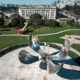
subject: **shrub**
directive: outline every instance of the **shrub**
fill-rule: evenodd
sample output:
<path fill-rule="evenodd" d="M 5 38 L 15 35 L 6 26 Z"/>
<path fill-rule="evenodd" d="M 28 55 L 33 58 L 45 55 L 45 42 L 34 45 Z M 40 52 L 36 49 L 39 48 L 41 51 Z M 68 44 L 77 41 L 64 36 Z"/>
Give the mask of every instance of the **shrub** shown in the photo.
<path fill-rule="evenodd" d="M 55 20 L 49 20 L 48 23 L 49 26 L 52 27 L 60 27 L 60 23 Z"/>
<path fill-rule="evenodd" d="M 80 28 L 80 23 L 75 23 L 74 26 L 77 26 L 75 27 Z"/>
<path fill-rule="evenodd" d="M 17 16 L 18 17 L 13 17 L 13 18 L 10 24 L 12 25 L 10 26 L 16 26 L 14 27 L 23 26 L 24 25 L 25 19 L 23 17 Z"/>
<path fill-rule="evenodd" d="M 72 26 L 76 23 L 75 22 L 74 19 L 69 19 L 71 20 L 67 20 L 67 25 Z"/>
<path fill-rule="evenodd" d="M 38 26 L 42 24 L 42 16 L 40 14 L 36 13 L 34 15 L 33 13 L 30 17 L 29 24 L 31 25 Z"/>
<path fill-rule="evenodd" d="M 4 21 L 5 22 L 3 18 L 0 18 L 0 26 L 4 25 Z"/>

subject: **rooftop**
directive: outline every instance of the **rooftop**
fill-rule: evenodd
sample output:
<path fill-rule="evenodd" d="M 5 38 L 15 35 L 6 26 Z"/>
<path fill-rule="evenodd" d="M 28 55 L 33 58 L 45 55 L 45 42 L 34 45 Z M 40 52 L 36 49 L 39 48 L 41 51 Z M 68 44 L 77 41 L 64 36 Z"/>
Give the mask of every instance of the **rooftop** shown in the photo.
<path fill-rule="evenodd" d="M 19 6 L 20 9 L 24 9 L 31 8 L 56 8 L 56 6 L 52 5 L 38 5 L 40 6 L 34 5 L 26 5 L 24 6 Z"/>

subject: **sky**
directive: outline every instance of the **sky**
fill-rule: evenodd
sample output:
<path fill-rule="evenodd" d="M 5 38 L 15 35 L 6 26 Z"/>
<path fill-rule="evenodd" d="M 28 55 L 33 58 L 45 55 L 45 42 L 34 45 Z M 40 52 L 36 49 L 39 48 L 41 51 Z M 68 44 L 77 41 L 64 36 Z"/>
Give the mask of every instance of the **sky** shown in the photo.
<path fill-rule="evenodd" d="M 57 0 L 0 0 L 0 3 L 7 4 L 29 4 L 27 5 L 31 4 L 29 5 L 34 5 L 47 4 L 51 4 L 55 2 Z M 66 0 L 60 0 L 63 1 L 68 1 Z"/>

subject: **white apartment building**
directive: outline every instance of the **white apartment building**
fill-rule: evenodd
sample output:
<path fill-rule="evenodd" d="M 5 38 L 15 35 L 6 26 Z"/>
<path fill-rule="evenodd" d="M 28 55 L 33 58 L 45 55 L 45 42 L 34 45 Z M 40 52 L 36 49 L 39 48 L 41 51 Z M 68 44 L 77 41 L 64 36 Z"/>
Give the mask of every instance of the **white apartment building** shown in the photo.
<path fill-rule="evenodd" d="M 65 2 L 61 3 L 57 3 L 57 5 L 56 6 L 61 9 L 65 7 L 67 4 L 68 3 Z"/>
<path fill-rule="evenodd" d="M 56 6 L 51 5 L 50 7 L 50 5 L 42 6 L 36 6 L 29 5 L 25 6 L 20 6 L 18 10 L 19 11 L 19 15 L 20 15 L 25 18 L 29 19 L 29 18 L 32 14 L 37 13 L 41 15 L 42 16 L 44 17 L 42 18 L 46 17 L 48 19 L 56 19 Z"/>

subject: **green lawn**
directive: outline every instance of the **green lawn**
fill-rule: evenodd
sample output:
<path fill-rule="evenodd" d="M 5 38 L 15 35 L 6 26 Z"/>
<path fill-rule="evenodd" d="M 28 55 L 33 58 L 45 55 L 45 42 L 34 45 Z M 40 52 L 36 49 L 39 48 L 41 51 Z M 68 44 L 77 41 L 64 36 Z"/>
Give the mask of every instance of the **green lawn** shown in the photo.
<path fill-rule="evenodd" d="M 42 41 L 47 42 L 52 42 L 55 43 L 53 42 L 58 43 L 64 43 L 64 40 L 59 38 L 59 37 L 67 35 L 80 35 L 80 30 L 75 31 L 77 30 L 72 30 L 74 31 L 69 31 L 58 34 L 49 36 L 43 36 L 39 37 L 39 39 L 42 43 Z"/>
<path fill-rule="evenodd" d="M 73 20 L 71 18 L 61 18 L 60 21 L 64 21 Z"/>
<path fill-rule="evenodd" d="M 38 28 L 31 33 L 34 34 L 46 34 L 53 33 L 61 31 L 68 29 L 76 29 L 78 28 L 74 27 L 73 28 L 69 26 L 59 27 L 46 27 L 48 26 L 44 27 L 43 26 L 39 28 Z"/>
<path fill-rule="evenodd" d="M 24 43 L 26 42 L 26 37 L 6 37 L 8 36 L 1 37 L 0 35 L 0 49 L 7 48 L 5 47 L 13 46 L 17 44 Z"/>
<path fill-rule="evenodd" d="M 42 42 L 46 42 L 59 43 L 64 43 L 64 40 L 59 38 L 59 37 L 67 35 L 80 35 L 80 30 L 76 31 L 76 30 L 72 31 L 69 31 L 65 32 L 55 35 L 47 36 L 43 36 L 39 37 L 39 41 Z M 8 36 L 4 37 L 6 36 L 2 37 L 0 35 L 0 46 L 1 44 L 0 49 L 2 49 L 6 47 L 11 46 L 17 44 L 26 42 L 26 37 L 20 37 L 22 36 L 16 37 L 6 37 Z"/>
<path fill-rule="evenodd" d="M 80 52 L 80 44 L 74 44 L 71 46 L 75 49 Z"/>
<path fill-rule="evenodd" d="M 19 31 L 15 28 L 0 28 L 0 34 L 17 34 L 18 32 Z"/>
<path fill-rule="evenodd" d="M 61 31 L 68 29 L 76 29 L 74 28 L 78 29 L 75 27 L 68 26 L 60 27 L 53 27 L 43 26 L 39 27 L 38 25 L 38 28 L 34 28 L 34 31 L 29 33 L 36 34 L 44 34 L 53 33 Z M 0 28 L 0 34 L 18 34 L 18 28 L 17 30 L 14 26 L 13 28 Z M 32 27 L 33 26 L 29 26 L 29 29 L 31 27 L 32 30 Z"/>

